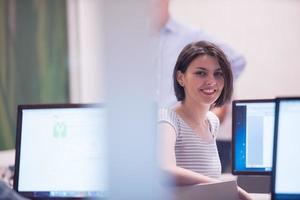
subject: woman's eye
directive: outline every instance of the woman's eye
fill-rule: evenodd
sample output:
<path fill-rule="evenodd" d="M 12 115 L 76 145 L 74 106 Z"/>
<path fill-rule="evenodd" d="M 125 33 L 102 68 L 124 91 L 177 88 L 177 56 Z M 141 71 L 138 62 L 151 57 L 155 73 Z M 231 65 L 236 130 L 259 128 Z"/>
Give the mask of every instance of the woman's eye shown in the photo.
<path fill-rule="evenodd" d="M 223 77 L 223 72 L 219 71 L 221 72 L 215 72 L 215 76 L 218 77 Z"/>
<path fill-rule="evenodd" d="M 196 74 L 201 76 L 205 76 L 207 74 L 203 71 L 199 71 L 197 72 L 196 73 Z"/>

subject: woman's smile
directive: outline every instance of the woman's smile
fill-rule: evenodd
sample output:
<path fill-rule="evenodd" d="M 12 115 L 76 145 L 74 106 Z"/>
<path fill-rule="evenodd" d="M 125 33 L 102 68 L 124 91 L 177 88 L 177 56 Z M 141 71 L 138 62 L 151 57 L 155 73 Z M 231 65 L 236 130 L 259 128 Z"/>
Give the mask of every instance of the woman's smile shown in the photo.
<path fill-rule="evenodd" d="M 216 93 L 217 90 L 212 88 L 203 88 L 205 89 L 200 89 L 200 91 L 206 95 L 209 95 L 210 96 Z"/>

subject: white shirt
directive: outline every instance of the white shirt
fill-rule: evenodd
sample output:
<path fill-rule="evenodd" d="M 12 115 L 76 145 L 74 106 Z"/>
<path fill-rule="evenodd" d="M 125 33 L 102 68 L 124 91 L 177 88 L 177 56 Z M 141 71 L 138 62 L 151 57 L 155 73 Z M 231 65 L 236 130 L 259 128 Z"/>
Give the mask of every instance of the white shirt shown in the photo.
<path fill-rule="evenodd" d="M 219 178 L 221 174 L 221 165 L 217 148 L 216 143 L 216 138 L 218 131 L 219 125 L 219 121 L 216 115 L 212 112 L 208 112 L 207 117 L 210 127 L 210 131 L 213 137 L 213 141 L 209 142 L 205 141 L 173 110 L 169 109 L 159 109 L 159 123 L 167 123 L 171 125 L 174 129 L 176 134 L 176 140 L 174 148 L 175 152 L 176 162 L 177 166 L 190 170 L 203 175 L 215 178 Z"/>

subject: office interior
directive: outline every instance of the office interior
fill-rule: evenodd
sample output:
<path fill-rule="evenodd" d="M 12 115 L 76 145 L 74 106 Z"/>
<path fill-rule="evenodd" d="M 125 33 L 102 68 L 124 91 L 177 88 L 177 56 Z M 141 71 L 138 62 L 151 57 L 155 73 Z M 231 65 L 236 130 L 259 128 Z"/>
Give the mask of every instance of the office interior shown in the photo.
<path fill-rule="evenodd" d="M 151 32 L 150 1 L 91 0 L 35 1 L 4 1 L 0 2 L 1 14 L 1 26 L 0 42 L 2 47 L 0 69 L 1 85 L 1 125 L 1 145 L 0 167 L 3 169 L 14 162 L 15 111 L 17 104 L 62 103 L 105 103 L 110 109 L 108 117 L 110 167 L 111 199 L 117 199 L 124 197 L 135 199 L 159 199 L 160 188 L 156 181 L 159 177 L 155 156 L 156 90 L 157 70 L 155 64 L 157 37 Z M 247 64 L 245 69 L 235 83 L 234 99 L 265 99 L 280 96 L 300 96 L 298 75 L 300 71 L 298 55 L 300 51 L 300 0 L 227 0 L 223 1 L 211 0 L 170 0 L 170 13 L 179 22 L 205 30 L 231 45 L 245 56 Z M 240 184 L 250 192 L 257 193 L 269 193 L 270 177 L 245 176 L 240 178 Z M 218 140 L 227 153 L 223 155 L 228 168 L 223 169 L 225 178 L 233 176 L 230 170 L 230 152 L 231 130 L 229 117 L 227 126 Z M 21 73 L 15 77 L 6 67 L 12 65 Z M 35 79 L 20 91 L 20 83 Z M 39 88 L 36 84 L 45 84 L 37 80 L 48 78 L 47 83 Z M 36 27 L 35 37 L 30 36 L 35 31 L 28 31 L 26 27 Z M 22 13 L 22 19 L 16 19 L 18 12 Z M 57 33 L 50 28 L 56 28 L 61 32 Z M 18 31 L 23 31 L 24 35 L 17 35 Z M 3 117 L 10 109 L 9 117 Z M 60 75 L 65 77 L 58 83 Z M 264 195 L 261 199 L 269 199 Z M 12 102 L 9 98 L 17 99 Z M 14 82 L 13 78 L 20 80 Z M 15 43 L 19 44 L 16 49 Z"/>

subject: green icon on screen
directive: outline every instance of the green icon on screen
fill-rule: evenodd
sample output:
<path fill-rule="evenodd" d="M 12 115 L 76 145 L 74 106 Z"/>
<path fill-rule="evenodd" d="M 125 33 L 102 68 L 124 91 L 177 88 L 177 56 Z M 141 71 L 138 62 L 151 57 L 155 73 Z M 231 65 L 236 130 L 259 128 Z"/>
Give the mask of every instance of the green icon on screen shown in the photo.
<path fill-rule="evenodd" d="M 56 138 L 66 138 L 67 134 L 67 127 L 65 123 L 63 122 L 57 122 L 54 124 L 53 131 L 53 137 Z"/>

